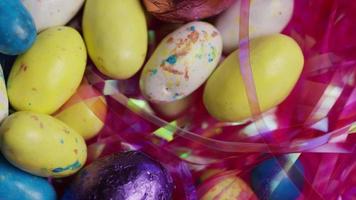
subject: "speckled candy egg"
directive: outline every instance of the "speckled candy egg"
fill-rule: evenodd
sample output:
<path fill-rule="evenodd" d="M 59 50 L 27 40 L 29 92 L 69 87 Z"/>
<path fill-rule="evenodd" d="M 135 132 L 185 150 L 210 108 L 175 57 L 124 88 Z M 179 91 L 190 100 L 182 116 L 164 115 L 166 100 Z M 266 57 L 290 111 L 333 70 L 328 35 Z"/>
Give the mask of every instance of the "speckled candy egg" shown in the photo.
<path fill-rule="evenodd" d="M 261 200 L 294 200 L 298 198 L 303 188 L 304 180 L 304 169 L 300 161 L 293 159 L 293 154 L 291 154 L 286 156 L 278 157 L 278 160 L 274 158 L 266 160 L 258 165 L 252 170 L 251 181 L 252 187 L 260 199 Z"/>
<path fill-rule="evenodd" d="M 36 38 L 36 30 L 35 25 L 31 16 L 19 0 L 0 0 L 0 52 L 9 55 L 16 55 L 20 54 L 24 52 L 31 47 Z"/>
<path fill-rule="evenodd" d="M 165 169 L 163 168 L 161 164 L 140 152 L 133 151 L 111 155 L 95 161 L 86 167 L 79 173 L 69 189 L 61 200 L 95 200 L 97 199 L 104 200 L 167 200 L 171 199 L 173 186 L 172 179 Z"/>
<path fill-rule="evenodd" d="M 41 31 L 47 28 L 55 26 L 64 25 L 76 14 L 83 4 L 85 0 L 21 0 L 24 6 L 25 6 L 32 16 L 36 25 L 37 31 Z"/>
<path fill-rule="evenodd" d="M 200 200 L 228 200 L 232 199 L 251 200 L 257 200 L 256 196 L 248 185 L 240 178 L 233 174 L 225 173 L 227 174 L 219 174 L 209 179 L 202 184 L 198 189 L 198 196 Z"/>
<path fill-rule="evenodd" d="M 155 102 L 172 102 L 184 98 L 190 94 L 203 84 L 215 68 L 219 61 L 222 49 L 222 41 L 219 32 L 211 25 L 205 22 L 196 21 L 187 24 L 181 27 L 164 38 L 146 64 L 141 75 L 140 84 L 141 91 L 148 100 Z"/>
<path fill-rule="evenodd" d="M 61 107 L 75 92 L 83 77 L 86 64 L 86 60 L 87 56 L 84 42 L 80 34 L 73 28 L 62 26 L 47 29 L 39 34 L 37 39 L 33 46 L 25 53 L 17 57 L 10 73 L 7 85 L 9 100 L 12 106 L 17 110 L 28 110 L 41 113 L 51 114 Z"/>
<path fill-rule="evenodd" d="M 46 180 L 42 178 L 29 174 L 13 166 L 0 155 L 0 199 L 5 200 L 56 200 L 56 194 L 53 188 L 50 183 Z"/>
<path fill-rule="evenodd" d="M 83 165 L 85 163 L 87 154 L 86 149 L 86 145 L 82 137 L 72 129 L 62 122 L 48 115 L 25 111 L 17 112 L 5 119 L 0 128 L 0 145 L 1 151 L 8 161 L 17 167 L 32 174 L 45 177 L 62 177 L 70 175 L 79 170 Z"/>
<path fill-rule="evenodd" d="M 249 27 L 249 34 L 250 38 L 260 37 L 261 36 L 278 33 L 282 31 L 288 23 L 292 17 L 294 4 L 294 0 L 250 0 Z M 223 40 L 223 46 L 224 52 L 229 53 L 238 48 L 239 42 L 240 18 L 241 0 L 237 0 L 232 6 L 218 17 L 216 23 L 215 22 L 217 28 L 221 33 Z"/>

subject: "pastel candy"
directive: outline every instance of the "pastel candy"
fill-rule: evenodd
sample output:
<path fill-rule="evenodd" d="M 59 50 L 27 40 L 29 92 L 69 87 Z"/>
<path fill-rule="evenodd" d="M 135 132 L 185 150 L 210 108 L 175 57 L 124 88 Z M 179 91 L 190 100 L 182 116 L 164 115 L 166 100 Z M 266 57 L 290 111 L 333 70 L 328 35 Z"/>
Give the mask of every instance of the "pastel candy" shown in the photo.
<path fill-rule="evenodd" d="M 142 92 L 147 99 L 153 102 L 172 102 L 183 98 L 189 95 L 202 85 L 214 70 L 220 59 L 222 48 L 222 41 L 219 32 L 211 25 L 205 22 L 196 21 L 187 24 L 179 28 L 164 38 L 144 67 L 140 80 L 140 87 Z"/>
<path fill-rule="evenodd" d="M 0 199 L 5 200 L 56 200 L 56 194 L 52 186 L 48 182 L 48 181 L 44 179 L 27 173 L 13 166 L 0 155 Z"/>
<path fill-rule="evenodd" d="M 9 55 L 17 55 L 22 53 L 29 49 L 35 40 L 36 36 L 36 28 L 31 16 L 19 0 L 0 0 L 0 52 Z"/>

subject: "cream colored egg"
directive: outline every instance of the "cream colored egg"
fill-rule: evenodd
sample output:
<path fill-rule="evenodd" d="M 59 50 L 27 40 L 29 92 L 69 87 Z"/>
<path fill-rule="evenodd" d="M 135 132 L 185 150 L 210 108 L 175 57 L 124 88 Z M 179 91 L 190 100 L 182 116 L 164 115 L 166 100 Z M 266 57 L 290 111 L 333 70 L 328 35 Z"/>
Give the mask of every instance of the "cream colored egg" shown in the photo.
<path fill-rule="evenodd" d="M 9 110 L 9 102 L 8 100 L 6 88 L 4 75 L 3 72 L 1 64 L 0 66 L 0 122 L 3 121 L 4 118 L 8 116 Z"/>
<path fill-rule="evenodd" d="M 222 50 L 222 40 L 219 31 L 209 23 L 196 21 L 187 24 L 181 27 L 164 38 L 146 64 L 141 75 L 140 84 L 141 90 L 146 98 L 153 102 L 172 102 L 184 98 L 193 92 L 203 84 L 218 64 Z"/>
<path fill-rule="evenodd" d="M 251 0 L 249 15 L 250 13 L 249 22 L 249 35 L 251 39 L 257 37 L 281 32 L 289 22 L 292 16 L 293 12 L 294 4 L 294 0 Z M 229 53 L 238 48 L 239 42 L 240 19 L 240 15 L 241 1 L 237 0 L 235 4 L 218 17 L 216 24 L 217 29 L 220 31 L 223 39 L 223 48 L 224 52 Z"/>
<path fill-rule="evenodd" d="M 85 0 L 21 0 L 24 5 L 33 17 L 38 32 L 50 27 L 64 25 L 69 22 L 82 6 Z"/>

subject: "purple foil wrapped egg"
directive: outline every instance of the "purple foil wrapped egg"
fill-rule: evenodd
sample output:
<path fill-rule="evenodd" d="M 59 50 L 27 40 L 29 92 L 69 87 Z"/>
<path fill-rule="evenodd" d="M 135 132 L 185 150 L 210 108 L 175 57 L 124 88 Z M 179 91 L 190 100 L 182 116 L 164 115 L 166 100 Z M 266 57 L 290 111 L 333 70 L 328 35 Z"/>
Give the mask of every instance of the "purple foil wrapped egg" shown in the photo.
<path fill-rule="evenodd" d="M 80 172 L 70 187 L 63 196 L 62 200 L 117 200 L 168 200 L 172 198 L 173 182 L 171 177 L 162 165 L 141 152 L 135 151 L 131 151 L 123 153 L 114 154 L 95 161 L 80 171 Z"/>

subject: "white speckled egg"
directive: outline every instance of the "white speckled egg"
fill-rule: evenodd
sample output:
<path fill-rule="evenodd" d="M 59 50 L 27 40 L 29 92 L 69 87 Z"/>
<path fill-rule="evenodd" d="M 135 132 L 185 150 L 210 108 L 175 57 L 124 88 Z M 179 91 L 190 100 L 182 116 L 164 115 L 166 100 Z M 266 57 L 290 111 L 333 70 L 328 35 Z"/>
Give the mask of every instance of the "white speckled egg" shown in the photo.
<path fill-rule="evenodd" d="M 4 120 L 3 119 L 7 117 L 9 112 L 9 105 L 6 88 L 4 75 L 3 72 L 1 64 L 0 67 L 0 122 Z"/>
<path fill-rule="evenodd" d="M 292 16 L 293 12 L 294 4 L 294 0 L 251 0 L 250 8 L 249 29 L 249 35 L 251 39 L 257 37 L 281 32 L 289 22 Z M 241 1 L 237 0 L 235 4 L 218 17 L 216 24 L 217 29 L 219 30 L 222 36 L 223 40 L 223 48 L 224 52 L 229 53 L 237 49 L 239 44 L 240 10 Z"/>
<path fill-rule="evenodd" d="M 28 10 L 31 14 L 35 22 L 38 33 L 39 32 L 50 27 L 64 25 L 70 21 L 73 17 L 79 10 L 83 4 L 85 0 L 21 0 L 24 5 Z"/>
<path fill-rule="evenodd" d="M 142 92 L 147 99 L 153 102 L 172 102 L 183 98 L 189 95 L 203 84 L 213 71 L 217 65 L 220 59 L 222 50 L 222 40 L 219 31 L 209 23 L 196 21 L 187 24 L 181 27 L 164 38 L 159 45 L 144 67 L 140 80 L 140 87 Z"/>

